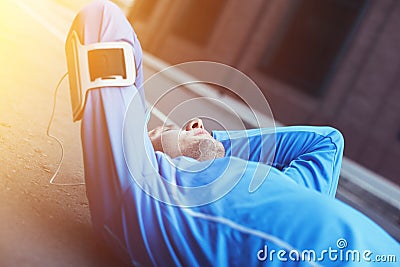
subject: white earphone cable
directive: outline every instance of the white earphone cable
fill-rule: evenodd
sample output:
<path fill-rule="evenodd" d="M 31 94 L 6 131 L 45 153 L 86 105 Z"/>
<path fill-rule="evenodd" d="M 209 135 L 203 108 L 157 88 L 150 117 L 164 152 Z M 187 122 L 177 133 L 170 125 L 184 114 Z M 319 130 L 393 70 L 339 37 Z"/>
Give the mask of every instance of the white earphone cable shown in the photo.
<path fill-rule="evenodd" d="M 61 85 L 62 82 L 68 74 L 68 72 L 61 77 L 61 78 L 58 83 L 54 92 L 54 97 L 52 111 L 50 119 L 47 127 L 46 134 L 49 137 L 55 140 L 59 145 L 61 149 L 61 157 L 59 161 L 58 166 L 55 172 L 51 178 L 49 182 L 50 184 L 62 186 L 75 186 L 84 185 L 86 184 L 82 182 L 80 183 L 73 183 L 69 184 L 65 183 L 55 183 L 54 180 L 58 174 L 62 165 L 62 163 L 64 159 L 64 148 L 62 143 L 60 139 L 59 139 L 55 136 L 50 134 L 50 128 L 52 124 L 54 117 L 55 113 L 56 101 L 58 90 Z"/>

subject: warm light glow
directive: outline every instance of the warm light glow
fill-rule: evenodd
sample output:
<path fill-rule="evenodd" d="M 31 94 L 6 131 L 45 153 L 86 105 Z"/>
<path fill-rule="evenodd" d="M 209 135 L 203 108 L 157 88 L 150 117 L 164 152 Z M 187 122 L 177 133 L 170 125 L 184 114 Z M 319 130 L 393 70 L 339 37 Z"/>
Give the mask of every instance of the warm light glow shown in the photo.
<path fill-rule="evenodd" d="M 77 11 L 89 1 L 43 0 L 35 1 L 18 0 L 14 1 L 0 1 L 0 57 L 1 61 L 0 74 L 0 118 L 11 117 L 18 111 L 24 110 L 23 114 L 28 118 L 43 109 L 47 110 L 50 105 L 51 95 L 57 81 L 66 70 L 64 51 L 64 40 L 71 22 Z"/>
<path fill-rule="evenodd" d="M 5 0 L 0 2 L 0 151 L 0 182 L 5 176 L 15 180 L 32 179 L 48 182 L 49 176 L 55 169 L 61 151 L 45 134 L 53 103 L 53 93 L 58 81 L 67 70 L 64 49 L 64 43 L 69 28 L 78 10 L 90 1 L 76 0 L 61 0 L 57 1 L 47 0 Z M 68 81 L 64 80 L 57 97 L 56 116 L 51 132 L 61 138 L 67 148 L 74 147 L 74 157 L 78 157 L 76 151 L 80 151 L 79 130 L 79 124 L 73 124 L 70 105 Z M 65 165 L 64 174 L 71 177 L 72 165 L 78 165 L 82 162 L 75 160 Z M 66 158 L 71 157 L 71 150 L 66 149 Z"/>

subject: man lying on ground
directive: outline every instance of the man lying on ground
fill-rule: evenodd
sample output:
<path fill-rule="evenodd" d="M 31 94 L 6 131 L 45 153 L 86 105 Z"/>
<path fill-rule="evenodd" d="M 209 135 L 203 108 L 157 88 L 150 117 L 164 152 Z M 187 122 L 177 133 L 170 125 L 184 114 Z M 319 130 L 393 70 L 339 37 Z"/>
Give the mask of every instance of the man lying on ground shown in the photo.
<path fill-rule="evenodd" d="M 344 145 L 341 133 L 330 127 L 295 126 L 278 128 L 272 132 L 268 129 L 257 129 L 242 131 L 214 131 L 210 134 L 204 131 L 201 120 L 194 119 L 182 128 L 162 127 L 144 134 L 145 108 L 143 88 L 142 51 L 136 35 L 120 9 L 109 1 L 94 1 L 82 10 L 74 20 L 71 31 L 76 31 L 83 44 L 114 41 L 125 41 L 131 44 L 134 51 L 137 74 L 134 86 L 115 88 L 100 88 L 89 91 L 81 127 L 86 187 L 93 225 L 97 233 L 117 255 L 136 266 L 253 266 L 266 264 L 270 266 L 318 265 L 329 266 L 376 266 L 375 258 L 381 255 L 395 255 L 400 258 L 400 245 L 372 221 L 357 211 L 334 198 L 337 188 Z M 178 185 L 179 202 L 172 204 L 161 200 L 148 193 L 145 182 L 153 179 L 169 182 L 152 184 L 151 192 L 165 192 L 167 186 Z M 266 178 L 255 192 L 249 192 L 249 184 L 254 177 Z M 199 205 L 177 205 L 189 199 L 200 202 L 205 197 L 213 200 Z M 190 188 L 212 188 L 205 194 L 191 194 Z M 216 195 L 217 191 L 231 185 L 232 179 L 236 183 L 222 196 Z M 272 158 L 270 153 L 272 146 L 277 148 Z M 171 191 L 171 200 L 176 195 Z"/>

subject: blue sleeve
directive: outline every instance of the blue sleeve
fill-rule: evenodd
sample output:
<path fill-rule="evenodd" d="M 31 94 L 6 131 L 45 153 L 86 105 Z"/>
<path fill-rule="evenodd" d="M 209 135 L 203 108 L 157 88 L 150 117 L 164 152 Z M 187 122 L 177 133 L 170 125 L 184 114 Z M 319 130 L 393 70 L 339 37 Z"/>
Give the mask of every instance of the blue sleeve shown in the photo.
<path fill-rule="evenodd" d="M 213 134 L 215 138 L 223 143 L 226 150 L 227 156 L 233 156 L 252 161 L 268 164 L 282 171 L 297 183 L 331 196 L 335 195 L 339 177 L 344 145 L 343 137 L 339 131 L 331 127 L 301 126 L 290 126 L 286 127 L 279 127 L 275 129 L 257 129 L 241 131 L 214 131 Z"/>
<path fill-rule="evenodd" d="M 89 92 L 81 127 L 86 187 L 92 221 L 96 234 L 120 257 L 135 266 L 257 266 L 265 263 L 269 266 L 282 266 L 281 261 L 261 262 L 257 259 L 258 252 L 267 245 L 272 249 L 312 249 L 319 251 L 335 246 L 336 240 L 344 237 L 349 243 L 349 249 L 368 249 L 377 254 L 398 253 L 399 245 L 378 227 L 360 214 L 336 200 L 300 186 L 292 181 L 313 183 L 313 177 L 323 185 L 323 177 L 333 177 L 339 172 L 343 141 L 340 134 L 332 128 L 295 127 L 279 128 L 276 133 L 266 129 L 260 129 L 230 133 L 231 141 L 222 133 L 214 133 L 226 146 L 229 157 L 213 160 L 209 167 L 206 162 L 187 161 L 187 168 L 180 170 L 171 165 L 184 158 L 169 162 L 163 153 L 154 153 L 145 126 L 144 94 L 140 89 L 143 83 L 140 45 L 132 29 L 117 6 L 109 1 L 93 1 L 81 14 L 76 25 L 85 44 L 100 41 L 112 41 L 128 39 L 135 49 L 135 60 L 138 73 L 135 86 L 124 88 L 107 88 L 95 89 Z M 214 196 L 218 196 L 207 204 L 191 207 L 170 205 L 145 192 L 138 179 L 160 181 L 181 179 L 195 185 L 204 179 L 212 187 L 204 195 L 189 194 L 188 188 L 180 188 L 183 192 L 181 200 Z M 250 193 L 248 189 L 249 181 L 256 175 L 268 176 L 257 191 Z M 166 192 L 164 184 L 154 186 L 150 185 L 155 191 Z M 219 189 L 225 189 L 228 183 L 234 185 L 223 195 L 217 194 Z M 338 265 L 327 260 L 321 263 L 326 266 Z M 222 173 L 227 179 L 218 179 L 219 184 L 213 182 Z M 179 196 L 176 191 L 169 192 L 171 197 Z M 275 169 L 259 162 L 271 163 Z M 250 143 L 247 150 L 243 143 Z M 241 160 L 242 156 L 252 161 Z M 277 153 L 273 153 L 276 143 Z M 346 261 L 338 264 L 344 266 Z M 296 261 L 293 265 L 302 264 Z M 229 172 L 225 171 L 230 166 Z"/>

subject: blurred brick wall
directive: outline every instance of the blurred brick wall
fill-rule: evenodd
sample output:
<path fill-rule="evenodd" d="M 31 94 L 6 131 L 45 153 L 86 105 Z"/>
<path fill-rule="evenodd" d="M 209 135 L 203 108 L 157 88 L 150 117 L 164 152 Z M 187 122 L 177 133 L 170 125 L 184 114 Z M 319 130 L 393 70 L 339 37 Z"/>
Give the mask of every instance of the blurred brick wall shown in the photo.
<path fill-rule="evenodd" d="M 341 130 L 345 137 L 346 144 L 345 155 L 372 170 L 400 184 L 400 118 L 400 0 L 367 0 L 367 5 L 342 54 L 326 86 L 322 97 L 314 97 L 304 93 L 296 88 L 268 76 L 259 69 L 260 60 L 269 47 L 273 48 L 280 30 L 285 24 L 295 2 L 291 0 L 255 0 L 244 3 L 238 0 L 227 0 L 204 46 L 189 41 L 174 33 L 175 23 L 186 23 L 179 20 L 188 1 L 166 0 L 136 0 L 129 14 L 129 19 L 133 25 L 145 50 L 172 64 L 195 60 L 209 60 L 222 62 L 235 67 L 247 74 L 257 83 L 267 97 L 276 119 L 285 124 L 298 124 L 331 125 Z"/>

